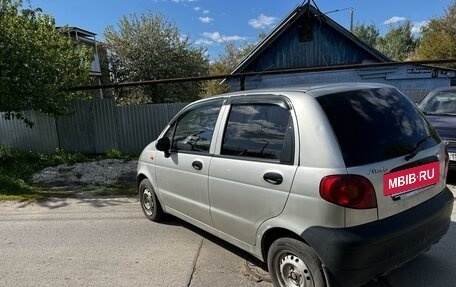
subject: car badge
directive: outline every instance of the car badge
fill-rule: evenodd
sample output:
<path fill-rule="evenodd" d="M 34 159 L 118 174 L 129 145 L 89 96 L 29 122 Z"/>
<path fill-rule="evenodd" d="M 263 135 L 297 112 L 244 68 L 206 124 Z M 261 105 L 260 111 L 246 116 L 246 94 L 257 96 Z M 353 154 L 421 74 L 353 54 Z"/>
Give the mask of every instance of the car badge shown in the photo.
<path fill-rule="evenodd" d="M 379 168 L 373 168 L 369 170 L 368 175 L 375 174 L 383 174 L 387 172 L 388 170 L 387 168 L 383 167 Z"/>

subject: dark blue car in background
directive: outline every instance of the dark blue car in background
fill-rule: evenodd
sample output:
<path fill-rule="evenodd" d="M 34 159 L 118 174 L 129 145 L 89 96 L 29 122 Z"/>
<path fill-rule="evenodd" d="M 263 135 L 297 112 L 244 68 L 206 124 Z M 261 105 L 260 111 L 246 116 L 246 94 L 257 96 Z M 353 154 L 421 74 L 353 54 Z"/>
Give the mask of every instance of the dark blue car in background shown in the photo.
<path fill-rule="evenodd" d="M 438 88 L 431 91 L 425 96 L 419 105 L 420 108 L 440 135 L 441 139 L 446 142 L 449 155 L 449 169 L 456 170 L 456 87 L 441 87 L 443 88 Z"/>

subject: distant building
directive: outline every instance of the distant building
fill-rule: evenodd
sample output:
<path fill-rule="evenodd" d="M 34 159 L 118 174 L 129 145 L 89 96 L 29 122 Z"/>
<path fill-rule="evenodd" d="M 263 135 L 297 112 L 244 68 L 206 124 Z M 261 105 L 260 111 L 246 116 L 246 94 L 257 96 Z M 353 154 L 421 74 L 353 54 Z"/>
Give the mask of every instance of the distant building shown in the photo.
<path fill-rule="evenodd" d="M 76 27 L 57 27 L 58 31 L 59 30 L 65 31 L 71 39 L 72 39 L 77 43 L 79 48 L 83 45 L 90 48 L 93 52 L 94 55 L 91 67 L 90 74 L 93 78 L 96 85 L 101 85 L 101 78 L 102 74 L 100 62 L 99 47 L 99 43 L 96 39 L 96 34 L 92 32 Z M 100 88 L 99 93 L 100 98 L 103 98 L 103 92 Z"/>
<path fill-rule="evenodd" d="M 397 64 L 386 56 L 361 40 L 349 31 L 308 3 L 298 6 L 261 41 L 254 49 L 235 69 L 231 74 L 246 73 L 250 76 L 239 78 L 232 78 L 226 81 L 232 90 L 263 88 L 290 85 L 299 85 L 338 82 L 361 82 L 366 81 L 390 84 L 397 87 L 415 101 L 419 101 L 426 92 L 436 87 L 452 85 L 456 77 L 456 71 L 427 65 Z M 289 69 L 299 69 L 312 67 L 312 71 L 289 73 Z M 329 71 L 322 69 L 330 67 L 343 67 Z M 266 71 L 279 71 L 274 74 L 265 74 Z M 355 67 L 360 64 L 367 66 Z"/>

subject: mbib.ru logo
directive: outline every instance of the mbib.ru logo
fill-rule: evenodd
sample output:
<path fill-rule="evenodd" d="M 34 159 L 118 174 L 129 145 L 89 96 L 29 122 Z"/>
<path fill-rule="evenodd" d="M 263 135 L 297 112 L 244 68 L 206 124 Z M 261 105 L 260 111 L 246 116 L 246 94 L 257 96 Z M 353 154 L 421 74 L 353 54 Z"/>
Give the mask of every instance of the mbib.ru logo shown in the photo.
<path fill-rule="evenodd" d="M 384 175 L 384 195 L 386 196 L 413 190 L 423 187 L 431 185 L 439 182 L 440 171 L 439 166 L 439 161 L 412 168 L 390 173 Z"/>

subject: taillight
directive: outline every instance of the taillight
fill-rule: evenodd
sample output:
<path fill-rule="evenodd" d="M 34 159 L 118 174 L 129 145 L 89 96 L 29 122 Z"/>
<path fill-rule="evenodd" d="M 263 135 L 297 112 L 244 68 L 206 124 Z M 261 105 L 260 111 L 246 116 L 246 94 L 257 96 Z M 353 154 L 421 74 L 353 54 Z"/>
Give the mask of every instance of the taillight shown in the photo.
<path fill-rule="evenodd" d="M 370 181 L 364 177 L 356 175 L 331 175 L 323 178 L 320 184 L 320 194 L 323 199 L 330 202 L 344 207 L 358 209 L 364 209 L 375 208 L 377 207 L 377 203 L 374 189 Z"/>

